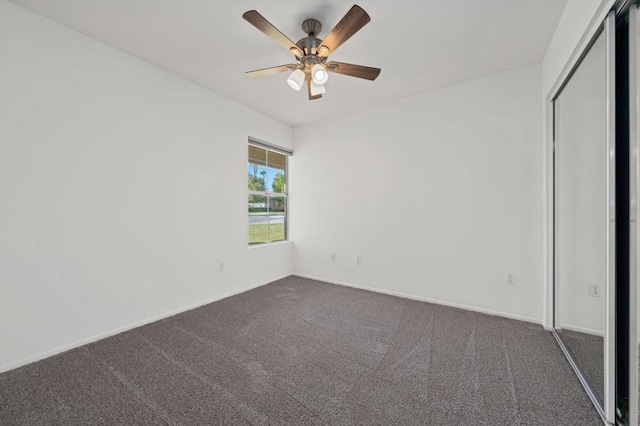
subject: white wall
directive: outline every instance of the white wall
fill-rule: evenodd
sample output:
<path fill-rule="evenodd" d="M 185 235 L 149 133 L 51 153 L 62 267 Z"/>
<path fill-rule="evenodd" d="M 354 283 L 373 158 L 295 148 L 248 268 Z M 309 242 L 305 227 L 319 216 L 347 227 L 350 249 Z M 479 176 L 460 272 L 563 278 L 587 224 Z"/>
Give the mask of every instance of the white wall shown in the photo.
<path fill-rule="evenodd" d="M 485 310 L 540 322 L 542 318 L 542 256 L 543 216 L 540 204 L 542 197 L 542 112 L 540 103 L 541 65 L 534 65 L 400 100 L 337 119 L 294 129 L 295 154 L 291 161 L 291 234 L 294 241 L 294 270 L 299 274 Z M 505 284 L 507 272 L 516 274 L 517 284 L 513 288 Z M 355 255 L 362 255 L 363 265 L 356 266 Z M 337 262 L 330 262 L 330 252 L 337 252 Z"/>
<path fill-rule="evenodd" d="M 292 272 L 291 243 L 248 249 L 246 215 L 246 147 L 248 135 L 291 148 L 293 134 L 289 127 L 105 45 L 5 1 L 0 2 L 0 247 L 0 370 L 6 370 L 116 330 L 282 277 Z M 225 272 L 218 272 L 218 261 L 225 261 Z"/>

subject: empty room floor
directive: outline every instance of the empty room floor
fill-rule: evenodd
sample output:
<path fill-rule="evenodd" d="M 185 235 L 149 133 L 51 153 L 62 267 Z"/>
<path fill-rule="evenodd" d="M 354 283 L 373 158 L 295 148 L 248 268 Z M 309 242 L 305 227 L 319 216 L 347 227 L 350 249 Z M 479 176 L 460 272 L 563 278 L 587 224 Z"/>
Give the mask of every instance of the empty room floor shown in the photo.
<path fill-rule="evenodd" d="M 232 297 L 108 338 L 0 375 L 0 425 L 67 424 L 132 424 L 287 424 L 558 425 L 602 425 L 599 417 L 550 333 L 538 325 L 324 283 L 292 276 Z"/>

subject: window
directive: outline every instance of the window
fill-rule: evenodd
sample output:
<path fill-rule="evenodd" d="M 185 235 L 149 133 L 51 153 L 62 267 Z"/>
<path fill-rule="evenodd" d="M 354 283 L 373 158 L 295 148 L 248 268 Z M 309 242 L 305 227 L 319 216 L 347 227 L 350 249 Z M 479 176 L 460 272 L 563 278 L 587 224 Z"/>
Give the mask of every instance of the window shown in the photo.
<path fill-rule="evenodd" d="M 290 152 L 250 140 L 248 147 L 248 245 L 254 245 L 287 240 L 287 163 Z"/>

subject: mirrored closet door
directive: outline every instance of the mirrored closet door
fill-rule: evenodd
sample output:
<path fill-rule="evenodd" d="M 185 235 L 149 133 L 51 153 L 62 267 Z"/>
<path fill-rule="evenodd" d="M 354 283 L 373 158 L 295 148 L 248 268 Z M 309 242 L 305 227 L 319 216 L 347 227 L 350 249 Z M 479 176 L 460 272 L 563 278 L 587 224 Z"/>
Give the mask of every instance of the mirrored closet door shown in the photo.
<path fill-rule="evenodd" d="M 605 123 L 605 70 L 604 33 L 602 31 L 554 102 L 555 128 L 555 179 L 556 217 L 555 229 L 556 261 L 556 331 L 576 364 L 584 374 L 595 397 L 601 406 L 604 401 L 604 345 L 606 302 L 605 288 L 606 228 L 605 212 L 607 203 L 605 198 L 606 178 Z"/>
<path fill-rule="evenodd" d="M 611 411 L 612 384 L 606 380 L 612 367 L 611 324 L 611 305 L 615 283 L 613 265 L 615 254 L 615 228 L 612 221 L 615 204 L 615 145 L 611 136 L 610 106 L 612 93 L 609 79 L 612 75 L 611 48 L 615 34 L 611 26 L 615 19 L 615 15 L 604 26 L 553 100 L 554 124 L 554 288 L 554 330 L 560 344 L 601 415 L 606 418 Z"/>
<path fill-rule="evenodd" d="M 640 140 L 640 96 L 638 87 L 640 79 L 640 14 L 637 0 L 618 0 L 573 67 L 550 98 L 553 117 L 553 334 L 602 418 L 609 424 L 640 426 L 639 378 L 640 374 L 640 321 L 639 256 Z"/>

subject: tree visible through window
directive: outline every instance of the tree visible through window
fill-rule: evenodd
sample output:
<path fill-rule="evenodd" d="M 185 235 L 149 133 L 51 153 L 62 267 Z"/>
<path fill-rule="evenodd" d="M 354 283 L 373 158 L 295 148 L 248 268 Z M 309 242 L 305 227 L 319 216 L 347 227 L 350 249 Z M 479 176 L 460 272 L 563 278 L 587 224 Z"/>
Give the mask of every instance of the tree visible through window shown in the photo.
<path fill-rule="evenodd" d="M 286 189 L 287 175 L 287 155 L 259 146 L 250 143 L 248 147 L 248 225 L 249 245 L 287 240 L 286 224 L 287 208 L 287 193 Z"/>

